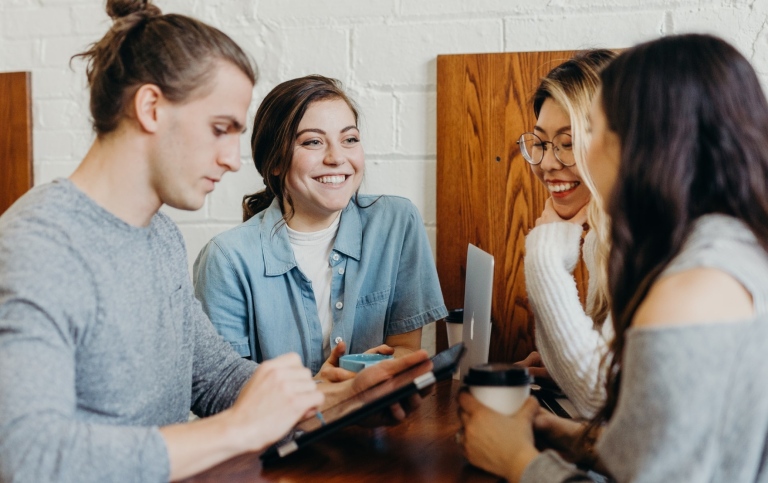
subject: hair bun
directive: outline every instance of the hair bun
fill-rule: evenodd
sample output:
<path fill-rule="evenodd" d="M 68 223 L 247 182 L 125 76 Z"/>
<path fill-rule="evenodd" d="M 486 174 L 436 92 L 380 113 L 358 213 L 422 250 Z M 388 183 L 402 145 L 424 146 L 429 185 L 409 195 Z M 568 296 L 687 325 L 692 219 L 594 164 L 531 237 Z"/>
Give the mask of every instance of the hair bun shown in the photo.
<path fill-rule="evenodd" d="M 148 0 L 107 0 L 106 9 L 109 16 L 114 20 L 136 13 L 142 13 L 148 16 L 158 16 L 162 14 L 160 9 Z"/>

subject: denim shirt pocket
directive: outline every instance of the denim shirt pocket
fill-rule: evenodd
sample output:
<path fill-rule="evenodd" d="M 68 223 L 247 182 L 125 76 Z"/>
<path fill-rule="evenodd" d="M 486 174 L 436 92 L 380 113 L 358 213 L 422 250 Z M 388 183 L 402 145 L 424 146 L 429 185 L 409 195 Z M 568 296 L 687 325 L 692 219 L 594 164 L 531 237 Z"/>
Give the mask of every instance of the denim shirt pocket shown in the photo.
<path fill-rule="evenodd" d="M 386 289 L 375 291 L 362 296 L 358 298 L 355 315 L 355 342 L 354 347 L 350 349 L 361 352 L 377 345 L 384 343 L 386 335 L 388 331 L 385 325 L 389 306 L 389 297 L 391 288 L 387 287 Z"/>
<path fill-rule="evenodd" d="M 358 298 L 357 305 L 358 310 L 364 307 L 373 305 L 377 305 L 388 302 L 390 291 L 390 286 L 385 289 L 381 290 L 367 294 Z"/>

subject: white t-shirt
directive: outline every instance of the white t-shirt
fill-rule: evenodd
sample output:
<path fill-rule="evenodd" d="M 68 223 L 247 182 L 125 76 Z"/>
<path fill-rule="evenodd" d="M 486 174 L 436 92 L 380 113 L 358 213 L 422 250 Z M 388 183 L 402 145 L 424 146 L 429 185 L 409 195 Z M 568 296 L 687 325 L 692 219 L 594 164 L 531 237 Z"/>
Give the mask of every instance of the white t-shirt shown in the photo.
<path fill-rule="evenodd" d="M 330 354 L 330 334 L 333 326 L 332 309 L 330 300 L 332 273 L 330 262 L 330 256 L 338 230 L 340 219 L 339 215 L 328 228 L 315 232 L 298 232 L 286 226 L 290 242 L 298 265 L 303 274 L 310 279 L 315 298 L 323 336 L 323 352 L 326 359 Z"/>

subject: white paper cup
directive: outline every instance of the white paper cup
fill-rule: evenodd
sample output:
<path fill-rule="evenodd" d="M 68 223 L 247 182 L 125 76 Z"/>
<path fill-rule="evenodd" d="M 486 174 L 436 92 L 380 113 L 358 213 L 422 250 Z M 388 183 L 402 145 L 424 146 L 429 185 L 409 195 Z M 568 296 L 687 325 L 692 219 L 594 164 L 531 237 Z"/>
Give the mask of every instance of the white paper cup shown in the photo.
<path fill-rule="evenodd" d="M 463 323 L 458 323 L 450 322 L 446 321 L 447 336 L 448 342 L 448 346 L 451 347 L 463 340 Z"/>
<path fill-rule="evenodd" d="M 471 394 L 486 406 L 504 415 L 510 415 L 516 412 L 530 395 L 530 385 L 531 379 L 527 368 L 511 364 L 495 363 L 471 367 L 464 380 Z"/>

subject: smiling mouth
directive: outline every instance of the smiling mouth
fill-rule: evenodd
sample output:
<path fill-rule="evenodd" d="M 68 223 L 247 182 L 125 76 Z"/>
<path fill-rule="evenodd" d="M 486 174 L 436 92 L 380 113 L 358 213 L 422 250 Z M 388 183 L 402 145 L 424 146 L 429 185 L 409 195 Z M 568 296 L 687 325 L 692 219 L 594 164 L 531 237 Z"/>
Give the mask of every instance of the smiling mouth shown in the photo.
<path fill-rule="evenodd" d="M 581 184 L 579 183 L 581 182 L 576 181 L 572 182 L 565 182 L 553 183 L 547 182 L 546 185 L 549 191 L 553 193 L 563 193 L 574 189 Z"/>
<path fill-rule="evenodd" d="M 346 180 L 347 176 L 345 175 L 332 175 L 330 176 L 321 176 L 314 179 L 320 183 L 324 184 L 333 185 L 337 185 L 342 183 Z"/>

